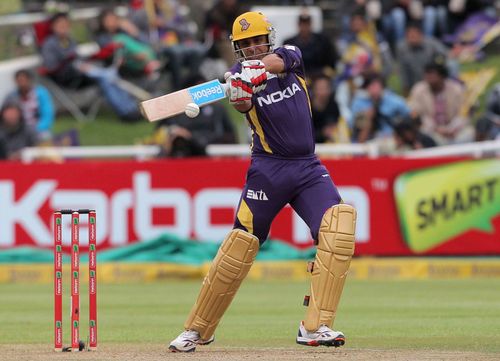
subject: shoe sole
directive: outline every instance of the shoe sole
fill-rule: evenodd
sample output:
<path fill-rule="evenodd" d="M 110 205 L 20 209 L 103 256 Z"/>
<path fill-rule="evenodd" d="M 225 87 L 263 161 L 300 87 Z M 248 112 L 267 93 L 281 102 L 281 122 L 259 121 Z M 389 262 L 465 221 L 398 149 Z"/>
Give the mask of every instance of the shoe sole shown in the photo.
<path fill-rule="evenodd" d="M 196 346 L 193 347 L 193 348 L 186 350 L 181 350 L 177 348 L 173 345 L 170 345 L 169 348 L 170 351 L 176 353 L 186 353 L 193 352 L 196 350 Z M 201 341 L 196 344 L 199 345 L 204 346 L 212 343 L 213 341 L 214 343 L 215 338 L 213 338 L 206 341 Z"/>
<path fill-rule="evenodd" d="M 215 338 L 211 338 L 213 339 L 210 339 L 206 341 L 200 341 L 199 340 L 198 345 L 200 345 L 204 346 L 212 343 L 213 341 L 214 343 Z"/>
<path fill-rule="evenodd" d="M 298 344 L 315 347 L 319 346 L 334 347 L 340 347 L 344 345 L 345 343 L 345 338 L 341 337 L 338 337 L 332 340 L 317 340 L 297 339 L 296 342 Z"/>
<path fill-rule="evenodd" d="M 194 352 L 196 348 L 197 347 L 190 348 L 192 349 L 185 350 L 181 350 L 177 348 L 173 345 L 170 345 L 169 348 L 170 351 L 174 353 L 187 353 Z"/>

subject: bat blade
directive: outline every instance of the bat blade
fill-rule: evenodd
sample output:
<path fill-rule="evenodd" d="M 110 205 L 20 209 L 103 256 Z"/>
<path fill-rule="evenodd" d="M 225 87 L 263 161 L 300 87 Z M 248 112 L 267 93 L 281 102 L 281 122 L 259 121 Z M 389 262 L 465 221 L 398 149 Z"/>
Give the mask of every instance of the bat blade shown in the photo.
<path fill-rule="evenodd" d="M 219 80 L 213 80 L 168 94 L 141 102 L 140 107 L 142 113 L 147 120 L 151 122 L 172 117 L 184 112 L 185 108 L 188 103 L 195 103 L 200 107 L 220 100 L 226 98 L 226 85 L 219 82 Z"/>

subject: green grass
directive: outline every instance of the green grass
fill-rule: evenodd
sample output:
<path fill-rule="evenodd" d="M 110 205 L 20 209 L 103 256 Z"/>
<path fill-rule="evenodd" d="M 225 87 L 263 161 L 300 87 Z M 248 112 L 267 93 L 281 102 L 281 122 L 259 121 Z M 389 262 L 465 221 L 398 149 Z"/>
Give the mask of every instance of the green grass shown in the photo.
<path fill-rule="evenodd" d="M 500 322 L 500 280 L 475 280 L 391 281 L 348 281 L 335 327 L 347 333 L 348 347 L 356 349 L 415 349 L 420 350 L 500 352 L 500 335 L 497 330 Z M 102 344 L 117 343 L 143 344 L 147 343 L 164 344 L 178 334 L 200 287 L 200 281 L 170 281 L 145 284 L 99 284 L 99 339 Z M 300 302 L 308 284 L 304 282 L 245 282 L 217 331 L 217 346 L 222 347 L 290 347 L 294 344 L 298 323 L 305 311 Z M 0 288 L 0 344 L 52 344 L 52 285 L 2 284 Z M 82 339 L 87 335 L 87 298 L 82 296 Z M 68 299 L 66 291 L 64 316 L 65 340 L 69 340 Z"/>
<path fill-rule="evenodd" d="M 68 115 L 64 114 L 57 117 L 54 126 L 54 134 L 58 134 L 73 129 L 77 129 L 79 134 L 80 144 L 85 146 L 104 145 L 128 145 L 142 143 L 144 139 L 152 135 L 155 129 L 156 123 L 151 123 L 145 120 L 130 123 L 121 121 L 111 112 L 104 110 L 99 113 L 95 120 L 91 121 L 78 121 Z M 238 139 L 245 140 L 247 127 L 242 116 L 232 107 L 226 104 L 232 121 L 237 134 Z"/>
<path fill-rule="evenodd" d="M 144 138 L 152 135 L 155 125 L 144 120 L 132 123 L 121 122 L 115 115 L 104 111 L 99 114 L 94 121 L 83 121 L 79 122 L 70 116 L 66 115 L 57 117 L 54 127 L 54 133 L 57 134 L 73 129 L 77 129 L 79 134 L 80 144 L 85 146 L 102 145 L 129 145 L 139 143 Z"/>

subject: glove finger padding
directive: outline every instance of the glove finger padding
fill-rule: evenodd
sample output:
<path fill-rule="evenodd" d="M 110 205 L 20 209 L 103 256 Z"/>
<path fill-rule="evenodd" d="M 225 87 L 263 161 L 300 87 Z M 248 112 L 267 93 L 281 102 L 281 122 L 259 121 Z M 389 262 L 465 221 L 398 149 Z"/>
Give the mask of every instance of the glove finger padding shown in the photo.
<path fill-rule="evenodd" d="M 230 103 L 240 103 L 251 99 L 253 92 L 251 83 L 247 80 L 240 74 L 236 73 L 228 78 L 229 88 L 229 99 Z"/>
<path fill-rule="evenodd" d="M 256 93 L 261 91 L 265 89 L 267 82 L 267 73 L 265 69 L 265 65 L 262 61 L 258 60 L 251 60 L 242 62 L 242 76 L 248 78 L 252 85 L 253 92 Z"/>

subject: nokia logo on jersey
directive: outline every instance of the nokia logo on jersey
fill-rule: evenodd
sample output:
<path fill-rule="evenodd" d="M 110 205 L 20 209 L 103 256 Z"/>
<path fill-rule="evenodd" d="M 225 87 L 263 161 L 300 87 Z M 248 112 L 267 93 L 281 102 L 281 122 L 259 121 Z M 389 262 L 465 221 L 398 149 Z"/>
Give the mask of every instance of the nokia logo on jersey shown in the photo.
<path fill-rule="evenodd" d="M 300 87 L 295 83 L 292 84 L 294 85 L 288 87 L 282 91 L 277 91 L 268 95 L 265 97 L 258 97 L 257 99 L 259 106 L 263 107 L 263 104 L 269 105 L 273 103 L 277 103 L 285 99 L 292 98 L 290 97 L 294 96 L 297 91 L 302 91 Z"/>

